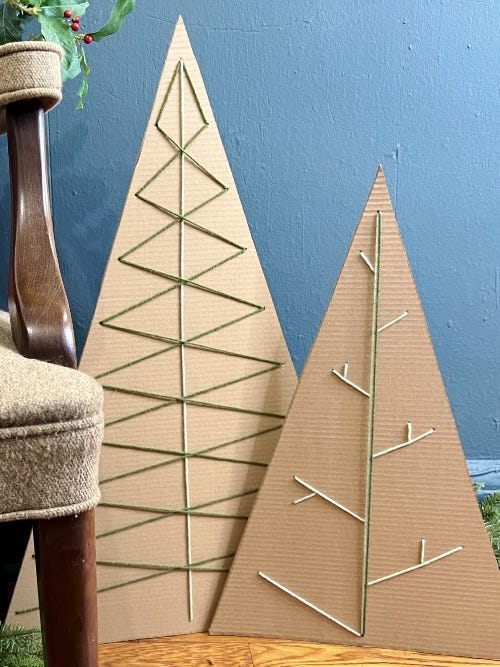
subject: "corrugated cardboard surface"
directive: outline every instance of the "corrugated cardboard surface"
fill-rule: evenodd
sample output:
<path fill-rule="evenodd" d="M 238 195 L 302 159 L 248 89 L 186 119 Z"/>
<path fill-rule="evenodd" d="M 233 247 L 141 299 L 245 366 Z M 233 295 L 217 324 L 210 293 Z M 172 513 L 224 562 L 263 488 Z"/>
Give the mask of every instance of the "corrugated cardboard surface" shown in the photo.
<path fill-rule="evenodd" d="M 488 658 L 500 658 L 500 575 L 478 510 L 453 419 L 383 177 L 379 170 L 333 295 L 304 370 L 271 465 L 249 522 L 211 627 L 211 633 L 254 635 L 376 646 Z M 412 422 L 412 438 L 435 428 L 433 433 L 413 444 L 373 459 L 368 561 L 368 582 L 419 564 L 421 539 L 426 539 L 425 558 L 429 560 L 460 545 L 461 551 L 367 588 L 366 631 L 360 638 L 260 577 L 258 570 L 351 628 L 360 630 L 364 524 L 317 496 L 296 505 L 291 502 L 309 493 L 293 479 L 296 475 L 363 518 L 365 510 L 368 398 L 332 374 L 332 367 L 341 372 L 345 362 L 349 363 L 348 378 L 365 390 L 369 389 L 373 290 L 373 275 L 359 254 L 362 250 L 373 263 L 377 211 L 381 211 L 379 329 L 408 310 L 408 315 L 379 334 L 376 366 L 374 424 L 374 454 L 407 441 L 407 422 Z"/>
<path fill-rule="evenodd" d="M 170 46 L 121 219 L 80 367 L 101 381 L 105 388 L 106 432 L 101 464 L 101 489 L 104 500 L 97 513 L 100 640 L 105 642 L 206 630 L 267 464 L 271 457 L 297 380 L 249 231 L 200 74 L 183 23 L 179 20 Z M 26 625 L 37 621 L 34 614 L 15 614 L 33 605 L 34 591 L 26 596 L 28 560 L 11 609 L 11 618 Z M 189 589 L 192 594 L 192 617 L 189 621 Z"/>

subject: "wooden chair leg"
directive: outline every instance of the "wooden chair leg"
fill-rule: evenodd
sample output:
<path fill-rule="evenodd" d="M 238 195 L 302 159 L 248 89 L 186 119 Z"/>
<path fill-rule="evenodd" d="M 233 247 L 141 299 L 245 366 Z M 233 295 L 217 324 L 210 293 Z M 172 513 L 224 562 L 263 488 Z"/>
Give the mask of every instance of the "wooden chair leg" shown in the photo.
<path fill-rule="evenodd" d="M 78 515 L 34 522 L 35 553 L 45 660 L 46 667 L 97 667 L 97 607 L 94 510 Z"/>

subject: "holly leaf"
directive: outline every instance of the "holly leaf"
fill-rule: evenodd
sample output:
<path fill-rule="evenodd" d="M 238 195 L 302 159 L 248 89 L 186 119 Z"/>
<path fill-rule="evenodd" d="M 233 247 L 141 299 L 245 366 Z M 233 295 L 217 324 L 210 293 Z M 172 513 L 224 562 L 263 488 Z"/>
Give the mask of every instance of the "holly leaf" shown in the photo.
<path fill-rule="evenodd" d="M 39 15 L 43 15 L 47 17 L 62 19 L 65 10 L 68 9 L 72 12 L 72 16 L 82 16 L 90 4 L 86 1 L 80 2 L 76 2 L 73 0 L 66 2 L 59 0 L 40 0 L 39 6 L 40 10 Z"/>
<path fill-rule="evenodd" d="M 119 29 L 123 20 L 134 8 L 135 4 L 135 0 L 116 0 L 108 20 L 97 32 L 90 33 L 94 41 L 99 41 L 105 37 L 116 33 Z"/>
<path fill-rule="evenodd" d="M 83 47 L 79 50 L 78 57 L 82 76 L 82 80 L 77 94 L 79 99 L 77 104 L 76 109 L 83 109 L 83 100 L 86 96 L 88 92 L 88 74 L 90 73 L 90 69 L 87 63 L 84 49 Z"/>
<path fill-rule="evenodd" d="M 4 44 L 15 41 L 21 41 L 24 27 L 24 20 L 23 16 L 18 14 L 17 10 L 10 5 L 3 4 L 0 10 L 0 44 Z"/>
<path fill-rule="evenodd" d="M 37 17 L 41 27 L 41 33 L 46 41 L 54 42 L 59 44 L 63 50 L 63 57 L 61 65 L 62 81 L 72 79 L 79 75 L 81 69 L 77 51 L 75 39 L 67 24 L 59 18 L 53 18 L 41 13 Z"/>

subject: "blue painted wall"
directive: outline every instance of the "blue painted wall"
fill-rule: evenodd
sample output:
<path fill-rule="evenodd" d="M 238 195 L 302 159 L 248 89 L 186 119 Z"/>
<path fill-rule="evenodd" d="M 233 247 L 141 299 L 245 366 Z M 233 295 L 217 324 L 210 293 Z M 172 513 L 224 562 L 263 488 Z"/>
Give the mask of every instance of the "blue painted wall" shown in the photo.
<path fill-rule="evenodd" d="M 477 458 L 500 459 L 500 348 L 500 229 L 498 87 L 499 63 L 498 0 L 252 0 L 138 0 L 135 14 L 126 21 L 119 35 L 87 48 L 92 71 L 90 93 L 84 112 L 73 112 L 75 85 L 67 85 L 65 100 L 49 117 L 54 217 L 62 267 L 73 310 L 79 346 L 83 343 L 176 16 L 183 15 L 201 68 L 246 214 L 296 367 L 300 371 L 331 292 L 378 163 L 382 162 L 466 455 Z M 85 28 L 92 30 L 108 13 L 111 0 L 95 0 Z M 6 217 L 5 141 L 1 145 L 0 215 Z M 7 232 L 2 225 L 0 266 L 6 265 Z"/>

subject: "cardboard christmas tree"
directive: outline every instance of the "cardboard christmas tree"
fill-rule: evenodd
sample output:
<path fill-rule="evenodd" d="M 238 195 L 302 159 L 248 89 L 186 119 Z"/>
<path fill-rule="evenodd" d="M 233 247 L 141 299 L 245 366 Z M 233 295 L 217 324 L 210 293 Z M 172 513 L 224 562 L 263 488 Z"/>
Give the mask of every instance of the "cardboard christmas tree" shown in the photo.
<path fill-rule="evenodd" d="M 181 19 L 175 29 L 105 275 L 80 368 L 100 380 L 105 390 L 105 439 L 101 461 L 102 502 L 97 512 L 97 535 L 100 641 L 112 641 L 206 630 L 267 464 L 271 457 L 297 380 L 250 234 L 200 74 Z M 36 596 L 25 583 L 32 566 L 28 555 L 10 613 L 10 620 L 27 625 L 36 623 Z"/>
<path fill-rule="evenodd" d="M 500 575 L 481 518 L 450 409 L 382 173 L 379 169 L 331 300 L 308 359 L 272 461 L 236 557 L 211 628 L 212 633 L 252 635 L 418 650 L 427 652 L 491 658 L 500 657 Z"/>

